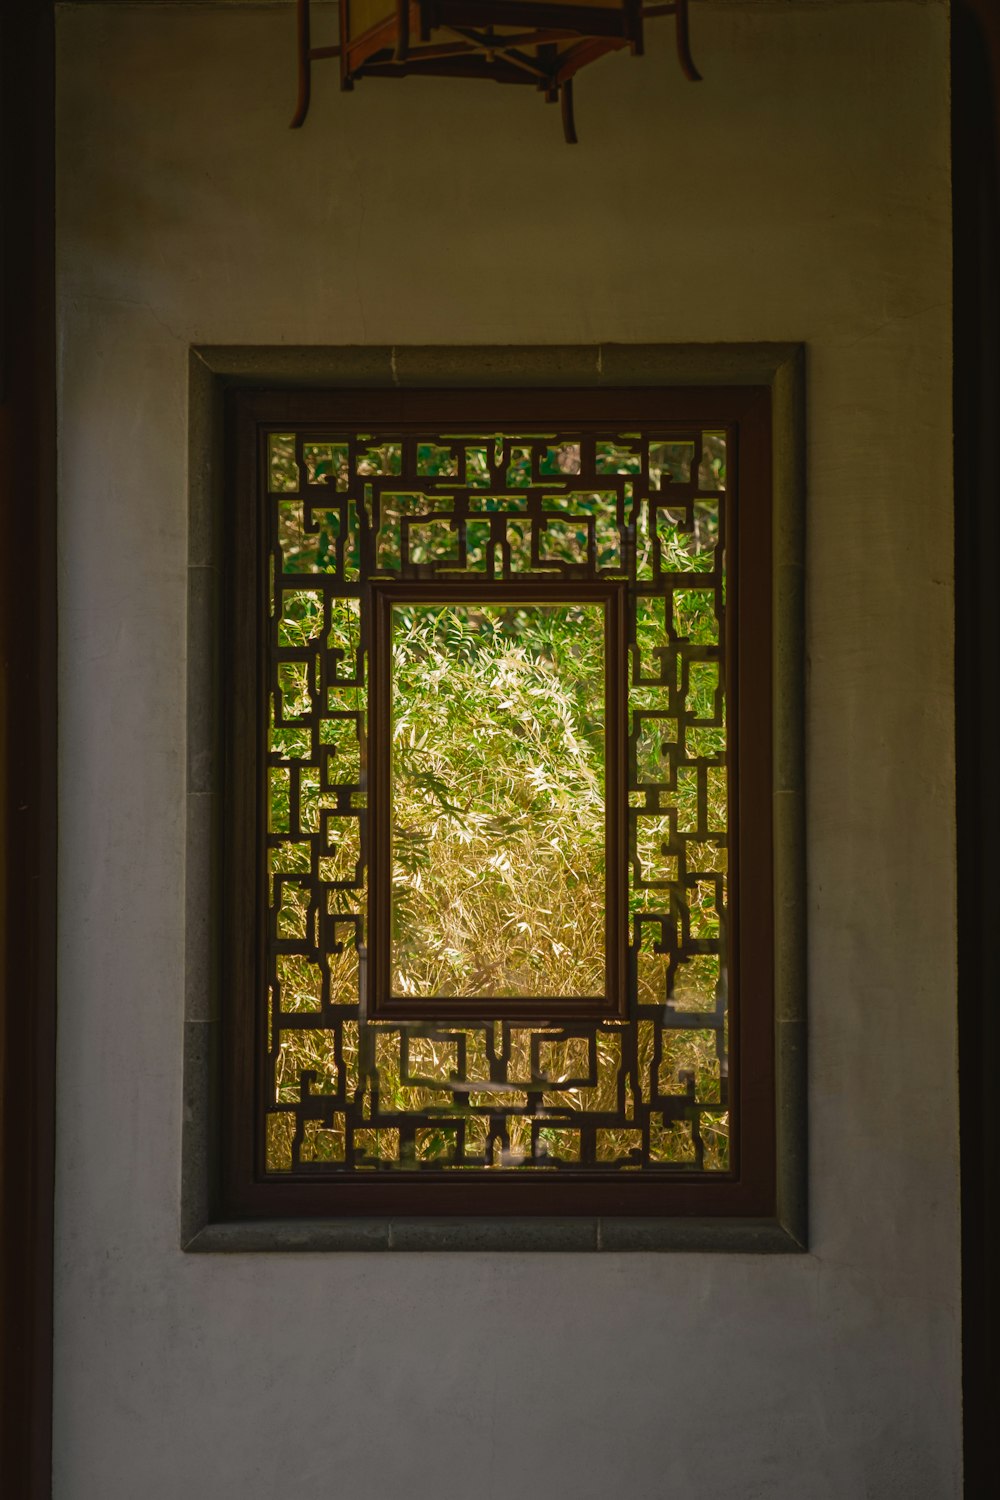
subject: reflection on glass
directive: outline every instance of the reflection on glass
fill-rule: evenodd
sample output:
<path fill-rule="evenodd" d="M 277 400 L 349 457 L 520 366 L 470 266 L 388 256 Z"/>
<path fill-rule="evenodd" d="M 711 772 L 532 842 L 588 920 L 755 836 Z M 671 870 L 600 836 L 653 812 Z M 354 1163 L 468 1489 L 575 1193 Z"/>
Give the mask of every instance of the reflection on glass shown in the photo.
<path fill-rule="evenodd" d="M 392 608 L 392 732 L 391 771 L 392 907 L 392 991 L 410 997 L 597 997 L 605 990 L 605 630 L 602 604 L 503 604 L 477 603 L 399 604 Z"/>

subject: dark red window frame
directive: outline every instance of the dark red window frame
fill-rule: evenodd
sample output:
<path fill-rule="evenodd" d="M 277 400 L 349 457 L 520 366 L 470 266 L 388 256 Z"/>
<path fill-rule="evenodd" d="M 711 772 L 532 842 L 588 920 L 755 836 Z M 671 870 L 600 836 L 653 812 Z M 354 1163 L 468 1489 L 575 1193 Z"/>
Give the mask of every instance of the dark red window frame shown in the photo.
<path fill-rule="evenodd" d="M 773 1216 L 775 1187 L 771 658 L 771 396 L 763 387 L 708 387 L 696 389 L 520 390 L 361 390 L 318 392 L 230 392 L 230 478 L 226 508 L 225 733 L 222 1210 L 227 1217 L 374 1217 L 428 1215 Z M 653 1171 L 600 1175 L 490 1171 L 421 1178 L 401 1170 L 335 1177 L 267 1176 L 262 1169 L 263 1077 L 261 1035 L 263 955 L 262 886 L 262 765 L 266 706 L 264 626 L 268 614 L 260 435 L 266 430 L 442 426 L 473 422 L 489 430 L 543 422 L 699 426 L 729 433 L 727 686 L 730 778 L 730 853 L 736 878 L 730 900 L 730 1103 L 735 1119 L 729 1172 Z"/>

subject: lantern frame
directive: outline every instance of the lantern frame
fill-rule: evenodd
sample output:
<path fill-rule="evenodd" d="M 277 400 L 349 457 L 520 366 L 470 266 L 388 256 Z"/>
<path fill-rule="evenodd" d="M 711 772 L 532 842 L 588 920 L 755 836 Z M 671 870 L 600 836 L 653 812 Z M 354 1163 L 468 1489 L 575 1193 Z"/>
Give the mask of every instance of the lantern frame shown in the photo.
<path fill-rule="evenodd" d="M 352 36 L 353 0 L 340 0 L 340 41 L 337 46 L 311 46 L 311 0 L 297 0 L 298 102 L 290 128 L 301 128 L 310 107 L 312 62 L 333 56 L 340 59 L 341 89 L 350 91 L 361 77 L 400 77 L 412 74 L 474 78 L 535 87 L 548 102 L 560 102 L 564 136 L 569 144 L 577 143 L 573 107 L 573 78 L 580 69 L 612 51 L 627 48 L 638 57 L 644 52 L 643 22 L 651 16 L 673 15 L 678 59 L 685 78 L 697 82 L 701 77 L 691 57 L 688 27 L 688 0 L 645 6 L 641 0 L 565 0 L 396 0 L 386 15 Z"/>

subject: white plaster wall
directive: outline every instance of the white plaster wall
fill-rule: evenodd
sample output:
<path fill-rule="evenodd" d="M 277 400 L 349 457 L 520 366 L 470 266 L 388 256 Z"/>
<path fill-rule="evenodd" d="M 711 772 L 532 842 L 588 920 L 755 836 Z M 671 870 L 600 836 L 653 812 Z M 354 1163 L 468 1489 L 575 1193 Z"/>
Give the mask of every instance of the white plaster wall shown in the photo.
<path fill-rule="evenodd" d="M 285 7 L 85 5 L 60 10 L 61 578 L 61 877 L 55 1493 L 58 1500 L 261 1500 L 363 1495 L 392 1500 L 638 1496 L 714 1500 L 946 1500 L 959 1492 L 959 1382 L 952 820 L 947 9 L 937 2 L 714 3 L 694 6 L 693 42 L 705 83 L 685 86 L 674 65 L 669 22 L 652 23 L 647 59 L 607 58 L 578 83 L 579 148 L 562 146 L 557 115 L 528 92 L 413 80 L 337 92 L 335 63 L 318 66 L 311 120 L 293 135 L 292 13 Z M 185 1256 L 177 1249 L 183 972 L 187 348 L 192 343 L 591 342 L 804 339 L 809 348 L 809 781 L 812 1253 L 799 1257 L 437 1255 Z"/>

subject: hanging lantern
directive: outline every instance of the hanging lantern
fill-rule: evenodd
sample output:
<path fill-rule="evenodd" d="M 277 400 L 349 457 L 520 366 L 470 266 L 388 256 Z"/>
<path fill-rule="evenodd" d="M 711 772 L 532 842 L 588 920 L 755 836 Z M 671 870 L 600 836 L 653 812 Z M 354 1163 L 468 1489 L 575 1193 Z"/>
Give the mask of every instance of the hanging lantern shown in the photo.
<path fill-rule="evenodd" d="M 340 0 L 340 44 L 333 46 L 311 46 L 310 0 L 298 0 L 299 99 L 291 128 L 301 127 L 309 110 L 312 61 L 339 56 L 342 88 L 349 90 L 360 77 L 400 77 L 409 74 L 468 77 L 533 86 L 549 102 L 560 101 L 565 140 L 576 143 L 572 91 L 575 72 L 607 53 L 627 47 L 635 56 L 643 53 L 643 21 L 652 16 L 673 15 L 680 68 L 690 81 L 700 81 L 689 50 L 687 0 L 645 5 L 638 0 Z"/>

